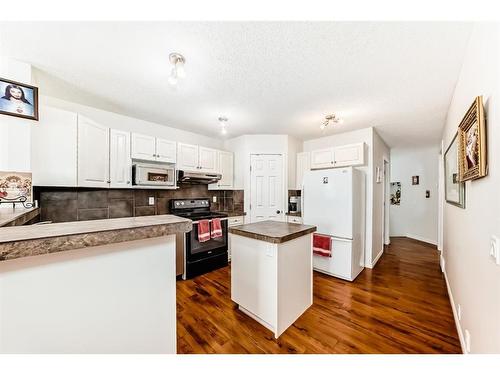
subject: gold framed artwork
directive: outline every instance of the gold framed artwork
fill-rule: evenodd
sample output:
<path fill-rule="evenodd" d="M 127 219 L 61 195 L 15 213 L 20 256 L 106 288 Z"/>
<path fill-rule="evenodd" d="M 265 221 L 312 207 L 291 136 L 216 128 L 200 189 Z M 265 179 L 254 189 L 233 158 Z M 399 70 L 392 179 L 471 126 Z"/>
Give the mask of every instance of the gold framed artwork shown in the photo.
<path fill-rule="evenodd" d="M 478 96 L 474 101 L 462 120 L 458 128 L 459 152 L 459 180 L 462 182 L 483 177 L 487 175 L 486 144 L 486 135 L 484 111 L 482 96 Z"/>

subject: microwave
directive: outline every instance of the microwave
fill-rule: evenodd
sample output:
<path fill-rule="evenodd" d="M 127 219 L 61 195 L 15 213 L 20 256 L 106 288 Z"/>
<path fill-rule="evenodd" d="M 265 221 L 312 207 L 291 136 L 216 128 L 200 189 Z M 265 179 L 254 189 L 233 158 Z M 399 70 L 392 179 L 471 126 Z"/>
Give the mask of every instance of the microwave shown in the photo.
<path fill-rule="evenodd" d="M 135 163 L 132 167 L 133 185 L 150 186 L 175 186 L 175 168 L 174 164 L 156 164 L 139 163 Z"/>

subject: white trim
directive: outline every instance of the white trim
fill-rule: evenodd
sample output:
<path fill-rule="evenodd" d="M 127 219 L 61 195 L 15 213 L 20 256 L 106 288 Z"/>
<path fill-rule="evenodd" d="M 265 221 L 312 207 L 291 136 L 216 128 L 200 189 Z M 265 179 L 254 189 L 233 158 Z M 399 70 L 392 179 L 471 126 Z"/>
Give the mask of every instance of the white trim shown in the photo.
<path fill-rule="evenodd" d="M 382 249 L 375 258 L 372 262 L 371 264 L 367 265 L 366 264 L 366 268 L 370 268 L 370 269 L 374 268 L 376 264 L 379 260 L 383 254 L 384 253 L 384 249 Z"/>
<path fill-rule="evenodd" d="M 416 235 L 408 233 L 407 232 L 406 237 L 430 244 L 438 246 L 437 245 L 437 241 L 435 240 L 430 239 Z"/>
<path fill-rule="evenodd" d="M 448 293 L 451 305 L 456 326 L 457 331 L 459 338 L 462 351 L 463 354 L 468 354 L 467 350 L 466 349 L 465 341 L 459 319 L 458 320 L 458 315 L 454 301 L 453 295 L 451 289 L 448 279 L 445 267 L 445 261 L 443 257 L 441 255 L 441 263 L 442 269 L 445 279 Z"/>

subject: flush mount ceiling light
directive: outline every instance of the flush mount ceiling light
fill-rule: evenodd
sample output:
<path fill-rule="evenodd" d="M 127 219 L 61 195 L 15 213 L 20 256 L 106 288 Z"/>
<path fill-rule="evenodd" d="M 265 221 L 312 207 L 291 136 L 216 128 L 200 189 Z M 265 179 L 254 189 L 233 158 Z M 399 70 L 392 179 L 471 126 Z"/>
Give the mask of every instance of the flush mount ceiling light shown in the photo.
<path fill-rule="evenodd" d="M 320 129 L 323 130 L 329 125 L 332 124 L 332 125 L 336 123 L 340 124 L 343 123 L 343 120 L 339 117 L 334 114 L 330 114 L 325 116 L 325 120 L 323 122 L 320 126 Z"/>
<path fill-rule="evenodd" d="M 228 119 L 225 117 L 219 117 L 218 119 L 221 129 L 221 134 L 225 135 L 226 133 L 227 135 L 227 127 L 226 129 Z"/>
<path fill-rule="evenodd" d="M 185 58 L 181 54 L 177 53 L 171 53 L 169 56 L 170 63 L 173 65 L 169 78 L 168 77 L 168 82 L 173 86 L 177 85 L 179 79 L 181 79 L 185 78 L 185 68 L 184 70 Z"/>

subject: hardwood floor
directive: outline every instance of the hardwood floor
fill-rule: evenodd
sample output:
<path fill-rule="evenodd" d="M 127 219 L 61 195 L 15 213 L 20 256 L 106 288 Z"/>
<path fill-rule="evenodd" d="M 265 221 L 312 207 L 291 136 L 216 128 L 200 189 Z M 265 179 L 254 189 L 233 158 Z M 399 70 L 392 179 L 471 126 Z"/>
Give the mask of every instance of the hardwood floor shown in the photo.
<path fill-rule="evenodd" d="M 314 272 L 314 301 L 312 306 L 284 333 L 276 340 L 271 332 L 252 319 L 240 312 L 230 298 L 230 266 L 190 280 L 177 282 L 177 333 L 178 353 L 462 353 L 443 276 L 440 270 L 438 251 L 429 245 L 405 238 L 392 238 L 391 243 L 373 270 L 365 269 L 353 283 Z"/>

